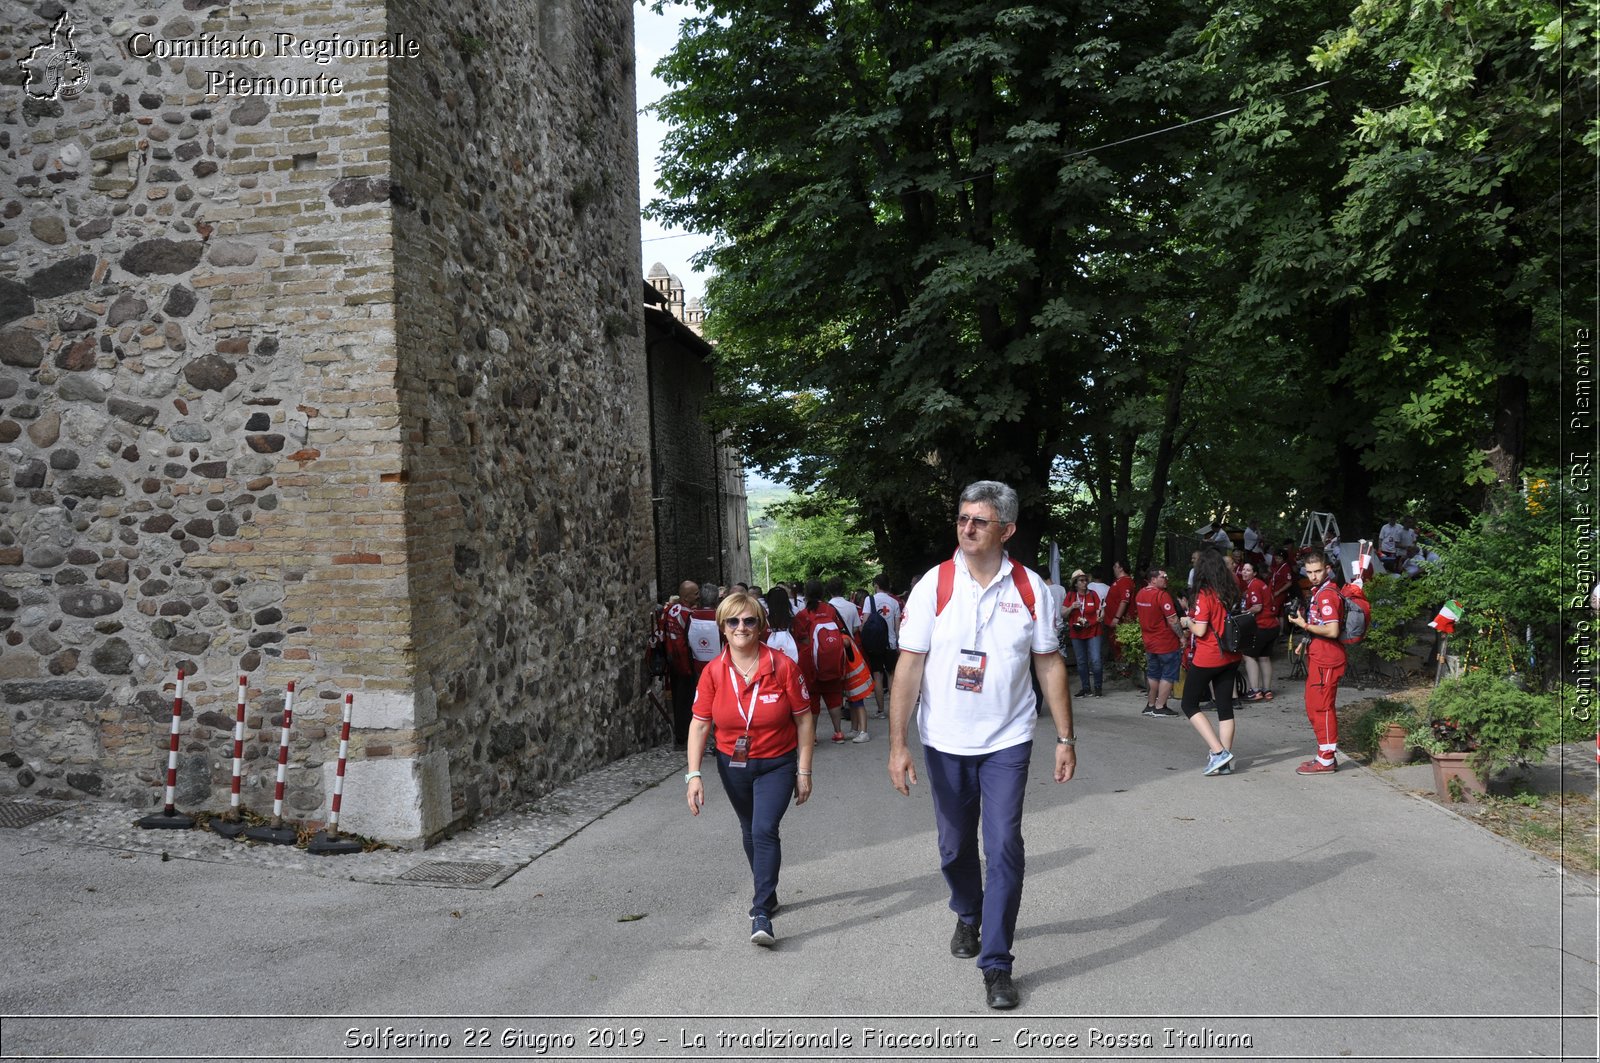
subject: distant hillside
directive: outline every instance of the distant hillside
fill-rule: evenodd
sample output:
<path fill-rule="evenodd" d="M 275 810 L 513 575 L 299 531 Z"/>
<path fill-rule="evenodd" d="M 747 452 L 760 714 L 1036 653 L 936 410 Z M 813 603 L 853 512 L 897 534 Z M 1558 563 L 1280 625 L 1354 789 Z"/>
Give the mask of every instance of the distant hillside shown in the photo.
<path fill-rule="evenodd" d="M 786 500 L 792 496 L 793 492 L 790 488 L 784 486 L 766 487 L 759 487 L 747 484 L 747 509 L 752 527 L 761 521 L 767 509 L 772 505 Z"/>

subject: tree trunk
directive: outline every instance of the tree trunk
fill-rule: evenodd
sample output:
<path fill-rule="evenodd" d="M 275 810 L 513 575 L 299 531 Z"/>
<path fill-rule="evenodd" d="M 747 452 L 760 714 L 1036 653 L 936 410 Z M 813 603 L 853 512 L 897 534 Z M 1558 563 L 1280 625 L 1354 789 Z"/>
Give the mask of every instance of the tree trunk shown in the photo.
<path fill-rule="evenodd" d="M 1525 455 L 1525 423 L 1529 398 L 1529 382 L 1525 376 L 1513 373 L 1499 377 L 1495 396 L 1493 425 L 1484 443 L 1485 459 L 1496 477 L 1489 490 L 1501 485 L 1516 483 L 1523 466 Z M 1495 348 L 1504 363 L 1512 366 L 1527 364 L 1532 341 L 1534 322 L 1531 308 L 1512 307 L 1496 315 L 1494 324 Z"/>
<path fill-rule="evenodd" d="M 1156 455 L 1152 467 L 1150 500 L 1144 512 L 1136 568 L 1141 574 L 1152 564 L 1162 511 L 1165 502 L 1168 479 L 1175 455 L 1175 442 L 1180 420 L 1182 394 L 1186 385 L 1189 358 L 1186 344 L 1180 344 L 1175 361 L 1175 372 L 1169 384 L 1165 400 L 1162 426 Z"/>
<path fill-rule="evenodd" d="M 1129 533 L 1131 499 L 1136 437 L 1130 433 L 1124 433 L 1121 437 L 1118 470 L 1116 480 L 1116 498 L 1115 521 L 1110 554 L 1103 559 L 1107 565 L 1114 561 L 1127 565 L 1127 548 Z"/>

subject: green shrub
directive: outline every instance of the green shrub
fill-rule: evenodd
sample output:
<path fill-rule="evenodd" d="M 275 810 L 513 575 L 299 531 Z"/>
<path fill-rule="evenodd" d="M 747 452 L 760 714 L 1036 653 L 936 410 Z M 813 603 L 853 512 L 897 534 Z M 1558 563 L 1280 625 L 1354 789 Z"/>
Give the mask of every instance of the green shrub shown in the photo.
<path fill-rule="evenodd" d="M 1123 658 L 1129 667 L 1135 680 L 1143 685 L 1146 668 L 1147 658 L 1139 623 L 1126 623 L 1117 626 L 1112 630 L 1122 649 Z"/>
<path fill-rule="evenodd" d="M 1550 747 L 1561 740 L 1562 721 L 1558 701 L 1553 695 L 1531 693 L 1483 668 L 1460 677 L 1443 680 L 1432 692 L 1426 706 L 1407 736 L 1411 743 L 1432 753 L 1471 752 L 1470 766 L 1481 778 L 1488 779 L 1506 769 L 1542 759 Z"/>
<path fill-rule="evenodd" d="M 1560 506 L 1563 496 L 1573 493 L 1569 485 L 1532 476 L 1531 490 L 1507 489 L 1495 498 L 1490 509 L 1473 517 L 1466 526 L 1440 525 L 1428 530 L 1438 539 L 1441 561 L 1414 581 L 1413 602 L 1436 611 L 1446 600 L 1459 600 L 1465 612 L 1450 637 L 1451 651 L 1496 675 L 1531 674 L 1533 685 L 1544 688 L 1559 680 L 1551 666 L 1564 633 L 1560 623 L 1560 589 L 1563 585 Z"/>

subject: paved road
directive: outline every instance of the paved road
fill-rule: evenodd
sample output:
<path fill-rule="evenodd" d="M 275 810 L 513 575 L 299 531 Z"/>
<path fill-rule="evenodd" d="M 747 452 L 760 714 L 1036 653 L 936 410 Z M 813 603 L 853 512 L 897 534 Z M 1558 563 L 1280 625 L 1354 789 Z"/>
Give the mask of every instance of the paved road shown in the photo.
<path fill-rule="evenodd" d="M 1050 780 L 1048 740 L 1037 743 L 1026 825 L 1029 868 L 1016 948 L 1021 1009 L 1004 1015 L 985 1009 L 977 970 L 946 951 L 952 923 L 938 869 L 926 786 L 902 799 L 887 784 L 885 741 L 818 749 L 815 799 L 787 817 L 778 946 L 768 951 L 747 943 L 749 881 L 732 816 L 711 778 L 707 815 L 687 815 L 675 757 L 658 751 L 555 795 L 562 807 L 542 813 L 546 840 L 506 862 L 516 869 L 490 890 L 399 885 L 400 866 L 517 850 L 516 831 L 493 823 L 427 853 L 328 858 L 310 867 L 300 854 L 126 830 L 122 811 L 98 834 L 70 815 L 0 834 L 6 972 L 0 992 L 0 1056 L 70 1058 L 998 1058 L 1595 1059 L 1597 893 L 1586 883 L 1354 765 L 1332 777 L 1301 779 L 1292 769 L 1312 748 L 1300 703 L 1292 689 L 1268 705 L 1242 708 L 1234 776 L 1202 778 L 1203 748 L 1184 721 L 1141 718 L 1142 697 L 1122 691 L 1078 704 L 1080 778 L 1062 787 Z"/>

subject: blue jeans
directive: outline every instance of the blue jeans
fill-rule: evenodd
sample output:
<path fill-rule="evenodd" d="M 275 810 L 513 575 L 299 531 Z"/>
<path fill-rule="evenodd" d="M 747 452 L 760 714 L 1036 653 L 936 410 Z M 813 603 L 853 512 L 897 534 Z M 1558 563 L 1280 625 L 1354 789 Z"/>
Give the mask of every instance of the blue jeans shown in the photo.
<path fill-rule="evenodd" d="M 1025 849 L 1020 825 L 1032 746 L 1032 740 L 991 753 L 974 755 L 947 754 L 926 746 L 924 752 L 936 823 L 943 875 L 951 892 L 950 907 L 962 922 L 980 927 L 979 969 L 1012 969 L 1012 950 L 1025 870 Z M 987 877 L 980 863 L 978 838 L 981 825 L 983 855 L 987 858 Z"/>
<path fill-rule="evenodd" d="M 1103 684 L 1102 654 L 1101 637 L 1097 636 L 1088 639 L 1070 638 L 1075 656 L 1081 689 L 1085 690 L 1089 689 L 1100 690 Z M 1092 685 L 1090 679 L 1092 673 Z"/>
<path fill-rule="evenodd" d="M 782 858 L 779 826 L 792 798 L 797 776 L 797 750 L 774 758 L 750 758 L 744 768 L 730 767 L 731 757 L 719 751 L 717 755 L 718 773 L 729 801 L 740 821 L 743 846 L 754 877 L 754 892 L 750 915 L 770 915 L 777 903 L 776 890 Z"/>

